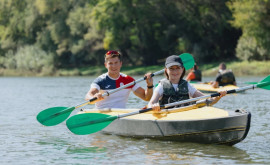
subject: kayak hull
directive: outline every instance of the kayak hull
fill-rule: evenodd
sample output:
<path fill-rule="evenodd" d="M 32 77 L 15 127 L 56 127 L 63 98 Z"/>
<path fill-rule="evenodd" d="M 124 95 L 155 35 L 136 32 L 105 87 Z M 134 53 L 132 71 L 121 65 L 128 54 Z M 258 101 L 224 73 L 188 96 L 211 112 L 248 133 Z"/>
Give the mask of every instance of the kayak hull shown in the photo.
<path fill-rule="evenodd" d="M 207 144 L 218 144 L 233 145 L 243 140 L 247 135 L 249 130 L 251 117 L 250 113 L 243 110 L 229 111 L 216 108 L 212 107 L 206 107 L 202 108 L 199 108 L 195 110 L 190 110 L 185 112 L 181 112 L 166 114 L 162 114 L 166 117 L 153 117 L 153 114 L 146 114 L 134 115 L 138 117 L 127 117 L 114 120 L 111 124 L 102 130 L 102 133 L 107 134 L 113 134 L 121 136 L 131 137 L 136 138 L 148 138 L 162 140 L 185 142 L 191 142 Z M 214 115 L 202 114 L 205 113 L 211 113 L 217 111 L 219 115 Z M 197 113 L 196 115 L 192 115 L 193 113 Z M 141 117 L 140 115 L 145 115 Z"/>
<path fill-rule="evenodd" d="M 217 88 L 213 88 L 211 85 L 202 83 L 192 83 L 193 86 L 200 91 L 206 93 L 214 93 L 222 91 L 223 91 L 227 90 L 225 91 L 231 90 L 238 89 L 240 88 L 234 85 L 232 85 L 222 86 Z"/>

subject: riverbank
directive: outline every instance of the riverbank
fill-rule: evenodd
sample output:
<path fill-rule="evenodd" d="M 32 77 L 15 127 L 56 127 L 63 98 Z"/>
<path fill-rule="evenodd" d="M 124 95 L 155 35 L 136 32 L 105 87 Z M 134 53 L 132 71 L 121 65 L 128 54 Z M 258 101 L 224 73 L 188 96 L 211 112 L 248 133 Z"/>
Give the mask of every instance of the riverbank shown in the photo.
<path fill-rule="evenodd" d="M 14 70 L 0 69 L 0 76 L 19 76 L 28 77 L 33 76 L 37 77 L 48 76 L 96 76 L 106 72 L 107 71 L 105 67 L 103 66 L 95 66 L 93 67 L 88 67 L 61 69 L 48 73 L 37 73 L 29 71 Z M 270 73 L 270 61 L 255 61 L 251 62 L 243 61 L 241 62 L 229 62 L 225 64 L 227 64 L 227 68 L 232 70 L 236 76 L 262 76 L 269 75 Z M 142 75 L 148 72 L 155 72 L 160 70 L 164 68 L 164 66 L 123 66 L 121 70 L 121 72 L 122 72 L 129 75 Z M 209 64 L 199 65 L 199 69 L 203 71 L 202 72 L 203 76 L 215 76 L 218 70 L 218 67 L 219 63 L 213 63 Z"/>
<path fill-rule="evenodd" d="M 270 74 L 270 61 L 254 61 L 250 62 L 246 61 L 241 61 L 243 62 L 234 62 L 226 63 L 227 67 L 227 69 L 231 69 L 237 77 L 238 76 L 265 76 Z M 219 63 L 218 63 L 214 65 L 212 64 L 206 65 L 205 64 L 203 68 L 202 66 L 203 76 L 214 76 L 216 75 L 218 71 L 218 67 Z"/>

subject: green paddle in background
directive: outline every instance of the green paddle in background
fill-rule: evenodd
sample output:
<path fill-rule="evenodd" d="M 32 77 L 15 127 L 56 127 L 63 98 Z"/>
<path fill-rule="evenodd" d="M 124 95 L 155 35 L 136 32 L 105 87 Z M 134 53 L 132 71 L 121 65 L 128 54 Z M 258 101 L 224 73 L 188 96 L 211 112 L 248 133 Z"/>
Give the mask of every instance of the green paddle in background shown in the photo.
<path fill-rule="evenodd" d="M 98 113 L 87 113 L 75 115 L 68 119 L 66 123 L 69 130 L 75 134 L 82 135 L 84 135 L 94 133 L 99 131 L 105 128 L 106 127 L 116 119 L 124 117 L 138 114 L 146 112 L 152 110 L 152 108 L 147 108 L 149 109 L 144 109 L 137 111 L 120 115 L 118 116 L 114 116 Z M 228 95 L 230 93 L 235 93 L 249 89 L 260 88 L 270 90 L 270 75 L 258 83 L 248 86 L 237 89 L 227 91 Z M 216 97 L 220 95 L 220 93 L 213 93 L 215 94 L 207 95 L 190 99 L 159 106 L 162 108 L 160 109 L 162 109 L 170 107 L 174 107 L 174 106 L 199 100 L 214 97 Z"/>
<path fill-rule="evenodd" d="M 186 70 L 188 70 L 194 67 L 195 62 L 193 56 L 188 53 L 184 53 L 180 55 L 179 55 L 181 59 Z"/>
<path fill-rule="evenodd" d="M 90 100 L 73 107 L 54 107 L 46 109 L 42 111 L 37 115 L 37 119 L 42 125 L 49 126 L 53 126 L 58 124 L 62 122 L 68 118 L 72 111 L 78 108 L 86 105 L 98 99 L 96 97 L 91 99 Z M 180 55 L 179 55 L 183 63 L 186 70 L 191 69 L 194 65 L 194 60 L 192 56 L 188 53 L 184 53 Z M 113 90 L 107 92 L 102 95 L 104 98 L 104 96 L 108 96 L 120 90 L 135 84 L 142 81 L 146 79 L 146 77 L 144 77 L 135 81 L 125 85 Z M 150 75 L 152 77 L 156 75 L 164 73 L 164 69 L 162 70 L 161 70 Z"/>
<path fill-rule="evenodd" d="M 245 82 L 245 84 L 257 84 L 259 82 Z"/>

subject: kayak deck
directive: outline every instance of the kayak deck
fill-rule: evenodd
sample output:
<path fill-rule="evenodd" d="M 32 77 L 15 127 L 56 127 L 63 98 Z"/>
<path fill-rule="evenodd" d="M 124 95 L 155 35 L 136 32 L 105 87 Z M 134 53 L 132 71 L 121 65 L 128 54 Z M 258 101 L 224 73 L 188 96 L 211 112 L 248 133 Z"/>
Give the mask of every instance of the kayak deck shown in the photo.
<path fill-rule="evenodd" d="M 228 111 L 212 107 L 203 107 L 196 109 L 183 111 L 180 113 L 165 113 L 167 112 L 161 113 L 154 113 L 152 112 L 135 115 L 124 117 L 125 119 L 144 120 L 196 120 L 207 119 L 223 117 L 228 117 L 229 115 Z M 140 109 L 112 109 L 110 110 L 105 111 L 93 110 L 84 110 L 84 113 L 102 113 L 114 116 L 120 115 L 125 113 L 129 113 L 134 111 L 138 111 Z"/>

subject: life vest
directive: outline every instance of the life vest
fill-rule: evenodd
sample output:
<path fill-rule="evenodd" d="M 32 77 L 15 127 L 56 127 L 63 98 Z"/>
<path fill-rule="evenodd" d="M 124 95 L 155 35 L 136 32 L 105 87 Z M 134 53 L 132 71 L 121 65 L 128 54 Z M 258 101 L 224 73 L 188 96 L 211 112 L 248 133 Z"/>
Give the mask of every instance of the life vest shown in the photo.
<path fill-rule="evenodd" d="M 160 105 L 162 105 L 179 101 L 189 99 L 189 93 L 188 88 L 187 81 L 182 79 L 178 84 L 177 90 L 175 90 L 173 86 L 169 80 L 165 79 L 166 80 L 161 80 L 160 82 L 163 88 L 163 93 L 162 97 L 159 101 Z M 186 105 L 190 105 L 188 104 L 184 104 L 181 106 Z"/>
<path fill-rule="evenodd" d="M 226 70 L 224 71 L 219 73 L 221 77 L 221 79 L 219 83 L 220 86 L 224 86 L 226 85 L 233 84 L 235 80 L 235 78 L 233 72 L 230 70 Z"/>
<path fill-rule="evenodd" d="M 194 81 L 201 81 L 202 79 L 202 75 L 200 70 L 193 70 L 193 72 L 195 75 L 195 79 L 191 80 Z"/>

